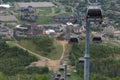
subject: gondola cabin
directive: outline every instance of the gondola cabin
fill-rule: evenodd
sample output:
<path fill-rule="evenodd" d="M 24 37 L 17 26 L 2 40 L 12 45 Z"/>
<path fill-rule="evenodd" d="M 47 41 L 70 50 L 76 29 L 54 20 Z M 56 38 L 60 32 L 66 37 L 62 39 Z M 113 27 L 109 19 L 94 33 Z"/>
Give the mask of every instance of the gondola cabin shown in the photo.
<path fill-rule="evenodd" d="M 86 15 L 86 19 L 99 19 L 100 21 L 101 24 L 102 22 L 102 17 L 103 19 L 102 11 L 100 7 L 101 6 L 88 6 Z"/>
<path fill-rule="evenodd" d="M 57 73 L 57 77 L 61 77 L 61 73 Z"/>
<path fill-rule="evenodd" d="M 59 69 L 59 71 L 64 71 L 65 70 L 64 66 L 61 66 Z"/>
<path fill-rule="evenodd" d="M 79 60 L 79 64 L 82 66 L 84 66 L 84 57 L 80 57 Z"/>
<path fill-rule="evenodd" d="M 92 42 L 97 43 L 101 43 L 102 41 L 102 37 L 93 37 L 92 40 Z"/>
<path fill-rule="evenodd" d="M 67 73 L 67 77 L 70 77 L 72 75 L 69 73 Z"/>
<path fill-rule="evenodd" d="M 65 80 L 65 78 L 63 77 L 61 78 L 59 79 L 61 80 Z"/>
<path fill-rule="evenodd" d="M 70 38 L 69 41 L 69 43 L 74 44 L 79 42 L 78 38 Z"/>
<path fill-rule="evenodd" d="M 54 80 L 59 80 L 58 76 L 57 78 L 56 76 Z"/>

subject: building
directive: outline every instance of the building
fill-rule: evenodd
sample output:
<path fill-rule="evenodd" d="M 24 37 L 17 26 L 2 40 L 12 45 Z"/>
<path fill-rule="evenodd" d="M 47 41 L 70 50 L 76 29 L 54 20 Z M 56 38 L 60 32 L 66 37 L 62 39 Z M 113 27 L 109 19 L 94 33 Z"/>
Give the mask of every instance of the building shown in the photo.
<path fill-rule="evenodd" d="M 31 6 L 27 6 L 29 7 L 22 7 L 19 9 L 21 12 L 28 13 L 34 13 L 35 11 L 35 9 Z"/>
<path fill-rule="evenodd" d="M 47 30 L 52 29 L 53 30 L 57 33 L 61 32 L 62 30 L 62 26 L 59 24 L 49 24 L 47 25 L 43 25 L 44 30 Z"/>
<path fill-rule="evenodd" d="M 114 37 L 116 37 L 120 38 L 120 31 L 114 31 Z"/>
<path fill-rule="evenodd" d="M 5 8 L 6 9 L 10 8 L 10 5 L 8 4 L 0 4 L 0 8 Z"/>
<path fill-rule="evenodd" d="M 28 26 L 24 25 L 18 25 L 14 28 L 18 29 L 25 30 L 29 29 L 28 28 Z"/>
<path fill-rule="evenodd" d="M 70 22 L 74 22 L 76 20 L 76 16 L 54 16 L 53 19 L 55 22 L 63 22 L 61 23 Z"/>
<path fill-rule="evenodd" d="M 26 37 L 30 28 L 31 28 L 31 25 L 23 24 L 24 25 L 19 25 L 15 26 L 14 32 L 16 36 L 21 37 Z"/>
<path fill-rule="evenodd" d="M 18 1 L 17 6 L 19 9 L 25 7 L 25 8 L 29 6 L 31 6 L 35 8 L 44 7 L 51 7 L 56 6 L 51 2 L 19 2 Z"/>
<path fill-rule="evenodd" d="M 55 36 L 56 32 L 52 29 L 48 29 L 50 30 L 46 30 L 45 33 L 46 34 L 50 36 Z"/>
<path fill-rule="evenodd" d="M 35 24 L 32 24 L 30 29 L 28 33 L 28 34 L 33 35 L 39 35 L 37 36 L 42 35 L 43 35 L 44 31 L 43 32 L 43 27 L 39 26 Z"/>
<path fill-rule="evenodd" d="M 0 39 L 10 39 L 11 38 L 9 33 L 9 29 L 8 29 L 4 27 L 0 27 Z"/>
<path fill-rule="evenodd" d="M 17 19 L 15 16 L 11 15 L 8 15 L 6 16 L 0 16 L 0 21 L 15 21 L 16 23 Z"/>

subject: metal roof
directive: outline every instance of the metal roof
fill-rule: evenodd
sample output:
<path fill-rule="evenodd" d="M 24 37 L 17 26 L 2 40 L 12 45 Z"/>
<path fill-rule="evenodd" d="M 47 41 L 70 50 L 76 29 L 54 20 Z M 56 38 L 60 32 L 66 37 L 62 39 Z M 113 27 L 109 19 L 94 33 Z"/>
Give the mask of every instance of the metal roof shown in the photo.
<path fill-rule="evenodd" d="M 0 21 L 17 21 L 17 18 L 16 17 L 12 15 L 7 15 L 9 16 L 0 16 Z"/>
<path fill-rule="evenodd" d="M 56 6 L 51 2 L 19 2 L 17 3 L 20 8 L 22 7 L 26 7 L 30 6 L 35 7 L 51 7 Z"/>

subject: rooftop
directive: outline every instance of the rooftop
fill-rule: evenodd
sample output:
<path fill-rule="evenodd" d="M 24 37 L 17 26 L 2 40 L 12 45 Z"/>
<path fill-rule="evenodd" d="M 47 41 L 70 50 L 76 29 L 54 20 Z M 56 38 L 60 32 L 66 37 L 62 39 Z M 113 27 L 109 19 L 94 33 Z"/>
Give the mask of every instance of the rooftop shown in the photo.
<path fill-rule="evenodd" d="M 12 15 L 7 15 L 9 16 L 0 16 L 0 21 L 17 21 L 17 18 L 16 17 Z"/>
<path fill-rule="evenodd" d="M 10 8 L 10 5 L 8 4 L 0 4 L 0 7 L 9 8 Z"/>
<path fill-rule="evenodd" d="M 17 3 L 19 7 L 26 7 L 30 6 L 35 7 L 53 7 L 55 5 L 51 2 L 19 2 Z"/>

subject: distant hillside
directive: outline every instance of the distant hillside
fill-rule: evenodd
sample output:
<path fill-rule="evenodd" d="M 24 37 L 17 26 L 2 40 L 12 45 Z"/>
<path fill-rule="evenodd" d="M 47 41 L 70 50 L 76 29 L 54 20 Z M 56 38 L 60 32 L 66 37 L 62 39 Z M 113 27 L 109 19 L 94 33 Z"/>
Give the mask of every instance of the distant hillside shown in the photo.
<path fill-rule="evenodd" d="M 62 45 L 53 38 L 45 35 L 43 36 L 32 36 L 22 40 L 19 42 L 20 45 L 29 50 L 36 53 L 36 54 L 47 57 L 51 59 L 59 59 L 63 50 L 62 49 Z"/>
<path fill-rule="evenodd" d="M 120 76 L 120 58 L 119 60 L 120 52 L 120 47 L 114 46 L 109 46 L 101 44 L 91 44 L 90 47 L 90 76 L 91 80 L 97 80 L 95 79 L 100 80 L 120 80 L 120 78 L 117 76 Z M 73 45 L 71 51 L 70 58 L 72 62 L 72 65 L 75 65 L 74 61 L 75 63 L 75 60 L 77 64 L 78 63 L 76 66 L 78 67 L 76 68 L 78 72 L 78 73 L 81 77 L 82 78 L 83 78 L 83 74 L 80 73 L 83 73 L 83 69 L 82 64 L 81 66 L 78 62 L 79 57 L 84 57 L 84 46 L 85 48 L 84 42 L 81 42 L 81 43 L 77 45 Z"/>
<path fill-rule="evenodd" d="M 0 80 L 4 80 L 2 78 L 6 77 L 10 79 L 9 80 L 18 80 L 14 78 L 18 77 L 17 75 L 21 76 L 19 78 L 23 80 L 26 80 L 36 78 L 41 75 L 41 76 L 42 77 L 42 75 L 45 76 L 45 75 L 42 74 L 46 74 L 48 74 L 49 70 L 48 72 L 48 68 L 42 68 L 32 67 L 28 67 L 32 62 L 37 61 L 37 58 L 29 54 L 28 52 L 16 47 L 10 47 L 4 42 L 6 41 L 1 41 L 0 39 L 0 73 L 1 71 L 0 76 Z M 41 74 L 36 77 L 34 76 L 36 75 L 39 74 Z M 47 79 L 48 79 L 48 76 L 44 77 Z M 44 79 L 41 78 L 41 79 L 42 80 Z M 37 80 L 39 79 L 34 79 Z M 9 79 L 5 79 L 7 80 Z M 25 78 L 22 78 L 23 77 Z M 29 79 L 26 79 L 27 78 Z"/>

